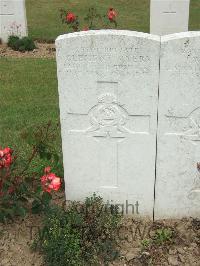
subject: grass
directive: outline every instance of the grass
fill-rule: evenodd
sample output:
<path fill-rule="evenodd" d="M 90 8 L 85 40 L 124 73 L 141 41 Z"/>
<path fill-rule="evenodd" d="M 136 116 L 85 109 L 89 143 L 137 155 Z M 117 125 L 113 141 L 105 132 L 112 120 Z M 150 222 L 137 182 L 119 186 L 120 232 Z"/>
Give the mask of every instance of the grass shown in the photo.
<path fill-rule="evenodd" d="M 29 32 L 30 36 L 35 39 L 39 39 L 48 40 L 55 39 L 59 35 L 67 32 L 67 26 L 62 24 L 59 15 L 59 9 L 62 8 L 72 11 L 79 16 L 80 19 L 84 17 L 87 13 L 89 7 L 94 6 L 102 15 L 107 13 L 108 8 L 111 6 L 115 8 L 119 14 L 118 19 L 118 29 L 126 29 L 147 32 L 149 32 L 149 0 L 109 0 L 111 1 L 103 0 L 38 0 L 26 0 L 28 23 Z M 81 20 L 81 25 L 85 26 L 84 22 L 85 21 Z"/>
<path fill-rule="evenodd" d="M 198 0 L 190 0 L 190 15 L 189 26 L 189 30 L 200 30 L 200 1 Z"/>
<path fill-rule="evenodd" d="M 59 15 L 59 9 L 62 8 L 72 11 L 79 16 L 80 19 L 86 15 L 88 8 L 92 6 L 96 7 L 101 14 L 105 14 L 110 6 L 114 7 L 118 13 L 118 29 L 125 29 L 145 32 L 149 32 L 150 10 L 150 0 L 95 0 L 97 1 L 91 0 L 26 0 L 28 23 L 29 32 L 30 36 L 35 39 L 46 40 L 53 40 L 59 35 L 67 32 L 67 26 L 62 24 Z M 190 15 L 189 30 L 200 30 L 200 0 L 190 0 Z M 81 25 L 85 26 L 83 19 L 81 21 Z"/>
<path fill-rule="evenodd" d="M 58 98 L 57 88 L 56 67 L 55 60 L 49 59 L 26 59 L 0 58 L 0 83 L 1 113 L 0 136 L 0 142 L 2 146 L 8 145 L 12 147 L 18 146 L 22 144 L 20 136 L 21 131 L 25 128 L 30 127 L 34 127 L 37 125 L 41 125 L 51 120 L 55 122 L 59 120 Z M 60 145 L 59 131 L 57 143 Z"/>

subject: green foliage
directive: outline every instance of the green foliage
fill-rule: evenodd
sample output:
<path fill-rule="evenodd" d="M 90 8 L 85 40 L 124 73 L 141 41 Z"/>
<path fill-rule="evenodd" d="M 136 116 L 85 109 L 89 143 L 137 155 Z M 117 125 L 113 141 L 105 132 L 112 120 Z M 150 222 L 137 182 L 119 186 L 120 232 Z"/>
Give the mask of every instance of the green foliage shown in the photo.
<path fill-rule="evenodd" d="M 36 126 L 28 128 L 24 129 L 21 133 L 21 138 L 31 147 L 33 151 L 32 156 L 33 156 L 37 155 L 46 165 L 46 167 L 49 163 L 51 166 L 52 171 L 57 173 L 57 175 L 61 176 L 63 175 L 62 168 L 62 158 L 60 154 L 58 154 L 55 144 L 57 133 L 60 127 L 59 123 L 53 123 L 50 121 L 44 125 L 40 126 Z M 31 164 L 31 168 L 30 168 L 28 163 L 26 171 L 30 169 L 32 175 L 32 173 L 37 172 L 42 173 L 44 169 L 44 164 L 32 165 Z"/>
<path fill-rule="evenodd" d="M 88 10 L 88 11 L 85 17 L 84 16 L 84 20 L 85 20 L 87 24 L 89 29 L 94 30 L 94 29 L 98 29 L 98 26 L 100 22 L 102 25 L 102 21 L 104 17 L 105 16 L 101 16 L 101 15 L 97 10 L 95 7 L 90 7 Z"/>
<path fill-rule="evenodd" d="M 166 227 L 158 229 L 154 232 L 154 235 L 149 239 L 144 239 L 141 241 L 141 245 L 142 249 L 146 249 L 149 250 L 155 247 L 156 246 L 162 246 L 171 242 L 172 242 L 174 235 L 174 233 L 171 228 L 164 228 Z"/>
<path fill-rule="evenodd" d="M 31 39 L 33 38 L 28 37 L 24 37 L 20 38 L 17 36 L 12 35 L 14 36 L 9 36 L 8 42 L 8 46 L 10 47 L 14 50 L 22 52 L 29 51 L 31 51 L 35 49 L 36 47 L 33 40 Z"/>
<path fill-rule="evenodd" d="M 41 192 L 40 190 L 38 194 L 38 191 L 34 192 L 34 195 L 33 193 L 32 197 L 34 200 L 32 202 L 31 210 L 33 214 L 37 214 L 44 211 L 44 212 L 48 211 L 49 205 L 52 198 L 52 196 L 50 193 L 46 192 L 43 192 L 41 189 Z"/>
<path fill-rule="evenodd" d="M 18 191 L 20 191 L 19 195 L 17 192 L 10 195 L 9 194 L 4 197 L 3 196 L 0 200 L 0 222 L 5 222 L 8 220 L 13 220 L 14 222 L 14 218 L 17 216 L 25 217 L 26 214 L 28 209 L 27 206 L 27 202 L 28 202 L 27 198 L 23 195 L 22 195 L 20 187 L 19 186 Z"/>
<path fill-rule="evenodd" d="M 141 242 L 142 249 L 146 249 L 150 246 L 151 242 L 151 240 L 149 239 L 143 239 Z"/>
<path fill-rule="evenodd" d="M 12 35 L 10 36 L 9 36 L 7 45 L 14 50 L 18 50 L 18 43 L 20 38 L 18 36 Z"/>
<path fill-rule="evenodd" d="M 32 38 L 28 37 L 22 37 L 24 38 L 20 39 L 19 44 L 19 51 L 23 52 L 26 51 L 31 51 L 35 49 L 36 47 L 34 41 L 33 42 Z"/>
<path fill-rule="evenodd" d="M 71 225 L 71 220 L 75 222 L 75 217 L 71 216 L 62 209 L 57 206 L 53 206 L 55 207 L 49 209 L 45 218 L 44 223 L 43 229 L 39 233 L 37 241 L 34 242 L 33 247 L 35 249 L 40 249 L 44 253 L 46 265 L 52 266 L 56 265 L 60 266 L 65 265 L 81 265 L 82 259 L 81 255 L 80 242 L 80 235 L 77 229 Z"/>
<path fill-rule="evenodd" d="M 154 240 L 155 243 L 159 245 L 161 245 L 167 242 L 172 240 L 173 233 L 171 229 L 169 228 L 160 228 L 162 229 L 157 229 L 155 233 Z"/>
<path fill-rule="evenodd" d="M 63 24 L 65 23 L 67 24 L 69 29 L 73 29 L 73 31 L 90 30 L 94 30 L 107 28 L 111 28 L 111 24 L 113 24 L 115 28 L 117 27 L 117 23 L 114 17 L 112 21 L 111 22 L 108 18 L 107 14 L 108 10 L 106 9 L 105 9 L 103 14 L 102 14 L 98 11 L 96 7 L 92 6 L 88 8 L 88 10 L 83 18 L 83 24 L 81 18 L 80 20 L 78 15 L 77 17 L 74 13 L 69 12 L 75 16 L 74 20 L 70 22 L 69 20 L 68 22 L 65 15 L 69 13 L 68 10 L 62 9 L 60 9 L 60 14 L 61 20 Z"/>
<path fill-rule="evenodd" d="M 87 198 L 84 203 L 74 202 L 66 209 L 57 206 L 50 208 L 46 214 L 43 227 L 33 245 L 34 249 L 40 250 L 44 254 L 45 260 L 48 266 L 59 265 L 59 266 L 76 265 L 99 265 L 100 262 L 106 265 L 110 262 L 115 260 L 119 256 L 116 246 L 116 230 L 118 229 L 121 217 L 118 213 L 118 211 L 112 212 L 111 208 L 106 208 L 101 197 L 98 197 L 94 194 L 91 198 Z"/>

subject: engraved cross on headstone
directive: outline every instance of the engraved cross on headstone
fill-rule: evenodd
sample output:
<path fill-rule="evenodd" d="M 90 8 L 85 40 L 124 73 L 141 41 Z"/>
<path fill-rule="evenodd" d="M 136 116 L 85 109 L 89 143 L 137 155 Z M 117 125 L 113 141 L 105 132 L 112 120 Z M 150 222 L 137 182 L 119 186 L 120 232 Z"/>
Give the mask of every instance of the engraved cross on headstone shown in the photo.
<path fill-rule="evenodd" d="M 169 3 L 168 8 L 168 10 L 161 12 L 164 14 L 173 15 L 177 13 L 173 8 L 172 5 L 172 3 Z"/>
<path fill-rule="evenodd" d="M 88 117 L 88 121 L 90 122 L 90 127 L 81 130 L 79 129 L 70 129 L 69 132 L 71 134 L 83 134 L 94 139 L 99 147 L 98 151 L 100 155 L 100 165 L 102 182 L 102 186 L 100 185 L 101 188 L 110 189 L 114 189 L 118 187 L 118 182 L 119 148 L 123 141 L 136 134 L 149 134 L 150 122 L 150 115 L 139 115 L 129 114 L 125 107 L 119 102 L 119 83 L 114 81 L 97 81 L 97 100 L 95 105 L 90 108 L 87 113 L 83 114 L 77 113 L 68 113 L 68 115 L 73 115 L 73 120 L 75 116 Z M 146 130 L 145 132 L 142 127 L 140 131 L 134 131 L 134 125 L 136 119 L 142 121 L 143 128 L 144 126 Z"/>

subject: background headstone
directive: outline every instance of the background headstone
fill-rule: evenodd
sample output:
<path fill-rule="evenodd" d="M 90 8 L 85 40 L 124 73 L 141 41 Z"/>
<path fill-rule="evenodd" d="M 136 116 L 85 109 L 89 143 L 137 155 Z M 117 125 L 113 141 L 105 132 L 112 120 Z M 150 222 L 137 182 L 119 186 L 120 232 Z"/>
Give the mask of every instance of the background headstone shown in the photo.
<path fill-rule="evenodd" d="M 57 72 L 58 78 L 62 141 L 66 194 L 66 198 L 70 200 L 82 200 L 95 192 L 110 203 L 123 204 L 124 212 L 131 214 L 134 208 L 135 214 L 137 200 L 139 213 L 143 215 L 152 217 L 154 200 L 155 163 L 156 149 L 157 113 L 160 41 L 159 37 L 141 33 L 127 31 L 101 30 L 62 35 L 56 39 L 57 55 Z"/>
<path fill-rule="evenodd" d="M 200 32 L 189 32 L 187 33 L 181 33 L 163 37 L 161 39 L 160 83 L 159 88 L 158 128 L 158 139 L 157 170 L 155 212 L 155 218 L 180 218 L 186 216 L 200 217 L 200 174 L 196 169 L 197 162 L 200 162 Z"/>
<path fill-rule="evenodd" d="M 150 15 L 150 33 L 152 34 L 163 35 L 175 33 L 188 31 L 189 14 L 189 10 L 190 0 L 151 0 Z"/>
<path fill-rule="evenodd" d="M 9 36 L 12 35 L 16 35 L 21 37 L 23 36 L 27 36 L 27 24 L 26 15 L 25 0 L 0 0 L 0 38 L 3 42 L 7 42 Z"/>

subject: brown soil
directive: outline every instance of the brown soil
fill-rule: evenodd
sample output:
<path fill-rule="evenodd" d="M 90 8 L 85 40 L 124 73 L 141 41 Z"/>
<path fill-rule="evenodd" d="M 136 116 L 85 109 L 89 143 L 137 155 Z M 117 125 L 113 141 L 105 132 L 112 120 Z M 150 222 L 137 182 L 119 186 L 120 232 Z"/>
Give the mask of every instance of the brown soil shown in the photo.
<path fill-rule="evenodd" d="M 22 52 L 12 50 L 11 48 L 7 47 L 8 46 L 4 44 L 0 44 L 0 57 L 5 57 L 24 58 L 55 58 L 55 44 L 41 43 L 35 42 L 37 49 L 32 50 L 34 51 L 26 52 L 22 53 Z"/>
<path fill-rule="evenodd" d="M 119 242 L 121 254 L 124 254 L 124 258 L 122 257 L 121 263 L 115 264 L 113 265 L 120 266 L 118 265 L 143 266 L 149 265 L 160 266 L 170 265 L 173 266 L 191 266 L 196 265 L 200 266 L 200 220 L 191 219 L 171 220 L 164 220 L 153 222 L 144 220 L 126 219 L 124 222 L 124 235 L 127 239 Z M 161 244 L 157 244 L 145 249 L 141 244 L 142 240 L 147 239 L 152 239 L 154 235 L 156 230 L 161 228 L 170 228 L 173 233 L 172 239 Z"/>
<path fill-rule="evenodd" d="M 116 237 L 118 240 L 119 248 L 121 255 L 120 259 L 111 265 L 120 266 L 130 265 L 143 266 L 148 265 L 163 266 L 167 265 L 176 266 L 187 266 L 200 265 L 200 220 L 191 219 L 173 220 L 165 220 L 153 222 L 143 219 L 139 220 L 132 217 L 124 218 L 120 229 Z M 5 224 L 7 225 L 0 224 L 0 266 L 14 266 L 18 265 L 29 266 L 44 266 L 42 255 L 31 251 L 30 247 L 36 234 L 41 226 L 42 217 L 38 215 L 30 215 L 23 219 L 18 219 L 13 223 Z M 163 227 L 172 229 L 173 235 L 172 240 L 164 243 L 165 244 L 155 245 L 146 249 L 142 248 L 141 241 L 145 239 L 151 239 L 153 236 L 156 230 Z M 57 204 L 63 202 L 64 196 L 63 194 L 57 194 L 54 200 Z"/>

